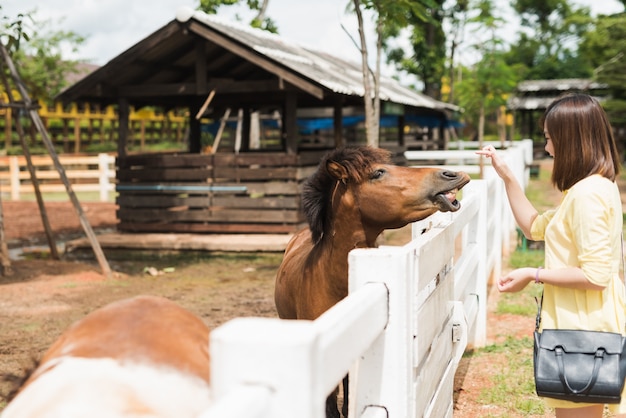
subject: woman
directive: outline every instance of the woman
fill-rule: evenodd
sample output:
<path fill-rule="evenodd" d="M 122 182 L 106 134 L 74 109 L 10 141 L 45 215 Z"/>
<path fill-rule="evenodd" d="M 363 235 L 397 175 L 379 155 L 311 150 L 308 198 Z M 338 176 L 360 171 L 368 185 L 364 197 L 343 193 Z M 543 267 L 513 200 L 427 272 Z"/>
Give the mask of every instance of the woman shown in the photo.
<path fill-rule="evenodd" d="M 492 165 L 504 182 L 510 206 L 517 223 L 528 239 L 545 241 L 545 268 L 526 267 L 514 270 L 499 279 L 497 285 L 500 292 L 517 292 L 533 281 L 544 284 L 541 326 L 546 329 L 581 329 L 625 333 L 625 289 L 620 277 L 620 268 L 622 261 L 622 207 L 619 190 L 615 181 L 620 167 L 617 149 L 608 118 L 598 101 L 586 94 L 569 94 L 556 99 L 547 108 L 542 121 L 546 141 L 545 150 L 554 159 L 552 184 L 564 194 L 558 208 L 538 214 L 508 167 L 490 145 L 476 152 L 491 159 Z M 604 404 L 584 404 L 545 398 L 546 405 L 555 409 L 557 418 L 602 418 Z M 610 411 L 626 418 L 626 392 L 621 404 L 609 405 Z"/>

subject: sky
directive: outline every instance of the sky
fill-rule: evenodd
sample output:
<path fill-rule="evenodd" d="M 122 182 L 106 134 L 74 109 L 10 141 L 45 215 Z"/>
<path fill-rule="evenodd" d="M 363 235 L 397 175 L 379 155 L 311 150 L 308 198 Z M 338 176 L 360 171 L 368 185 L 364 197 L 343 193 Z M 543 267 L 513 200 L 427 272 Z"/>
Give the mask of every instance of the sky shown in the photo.
<path fill-rule="evenodd" d="M 175 18 L 178 8 L 186 6 L 194 9 L 200 4 L 198 0 L 2 0 L 0 13 L 11 18 L 22 12 L 36 11 L 33 15 L 37 21 L 50 20 L 53 29 L 70 30 L 85 37 L 85 41 L 76 53 L 67 53 L 66 58 L 86 60 L 101 66 Z M 266 14 L 276 22 L 280 35 L 303 45 L 322 49 L 332 54 L 356 61 L 360 61 L 360 54 L 349 37 L 342 28 L 342 24 L 357 39 L 356 16 L 344 13 L 347 0 L 270 0 Z M 623 11 L 623 6 L 618 0 L 572 0 L 577 4 L 590 7 L 593 14 L 607 14 Z M 232 18 L 237 11 L 232 7 L 223 7 L 224 15 Z M 506 11 L 508 0 L 496 0 Z M 368 44 L 374 41 L 374 36 L 370 34 Z M 374 51 L 373 45 L 369 45 L 370 51 Z"/>

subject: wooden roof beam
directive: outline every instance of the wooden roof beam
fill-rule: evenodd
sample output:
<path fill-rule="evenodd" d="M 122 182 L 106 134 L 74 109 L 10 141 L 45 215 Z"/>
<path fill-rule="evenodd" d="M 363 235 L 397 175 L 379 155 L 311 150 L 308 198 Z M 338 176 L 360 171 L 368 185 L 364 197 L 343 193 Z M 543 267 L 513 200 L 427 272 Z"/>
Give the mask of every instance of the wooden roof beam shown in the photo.
<path fill-rule="evenodd" d="M 135 60 L 137 56 L 141 56 L 144 52 L 156 47 L 164 40 L 177 33 L 180 29 L 180 24 L 176 21 L 172 21 L 149 37 L 145 39 L 111 60 L 108 64 L 95 70 L 93 73 L 79 81 L 60 94 L 67 103 L 76 99 L 81 93 L 96 86 L 109 75 L 109 73 Z"/>
<path fill-rule="evenodd" d="M 140 85 L 131 85 L 121 86 L 117 88 L 117 93 L 129 98 L 140 97 L 207 95 L 211 90 L 215 89 L 217 94 L 248 93 L 252 90 L 258 92 L 268 92 L 293 91 L 297 89 L 288 83 L 282 83 L 277 79 L 270 80 L 236 81 L 220 79 L 222 80 L 208 79 L 203 88 L 201 88 L 195 83 L 148 84 Z M 115 92 L 111 92 L 111 97 L 115 96 Z"/>
<path fill-rule="evenodd" d="M 202 24 L 193 20 L 188 23 L 189 30 L 227 49 L 231 52 L 275 75 L 311 95 L 321 100 L 324 98 L 324 92 L 321 87 L 302 78 L 287 70 L 283 67 L 268 60 L 259 54 L 252 51 L 239 43 L 232 40 L 214 31 Z"/>

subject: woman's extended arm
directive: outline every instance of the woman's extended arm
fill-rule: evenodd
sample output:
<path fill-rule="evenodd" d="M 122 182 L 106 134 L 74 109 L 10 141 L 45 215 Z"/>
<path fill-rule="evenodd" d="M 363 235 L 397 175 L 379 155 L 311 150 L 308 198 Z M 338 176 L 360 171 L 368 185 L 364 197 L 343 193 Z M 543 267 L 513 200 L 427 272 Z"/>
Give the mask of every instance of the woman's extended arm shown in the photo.
<path fill-rule="evenodd" d="M 538 213 L 526 196 L 521 186 L 506 163 L 498 156 L 494 147 L 490 145 L 475 153 L 491 159 L 492 165 L 499 176 L 504 182 L 505 188 L 511 209 L 517 224 L 527 238 L 531 239 L 530 229 L 532 224 Z"/>
<path fill-rule="evenodd" d="M 582 270 L 576 267 L 571 267 L 547 270 L 530 267 L 525 267 L 513 270 L 497 280 L 497 287 L 500 292 L 510 292 L 512 293 L 520 291 L 528 285 L 536 280 L 540 282 L 562 287 L 587 290 L 601 290 L 605 287 L 594 284 L 588 280 Z"/>

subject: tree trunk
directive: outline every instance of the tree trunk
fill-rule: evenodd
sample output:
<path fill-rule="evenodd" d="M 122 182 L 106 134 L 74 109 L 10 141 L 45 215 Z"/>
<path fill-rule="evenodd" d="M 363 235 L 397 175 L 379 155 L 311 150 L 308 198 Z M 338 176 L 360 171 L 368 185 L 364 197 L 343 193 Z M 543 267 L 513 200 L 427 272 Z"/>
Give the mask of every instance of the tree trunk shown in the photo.
<path fill-rule="evenodd" d="M 484 103 L 481 103 L 479 112 L 478 135 L 479 149 L 483 149 L 484 137 L 485 115 L 485 110 Z M 484 178 L 484 162 L 482 156 L 479 161 L 479 166 L 480 178 Z"/>
<path fill-rule="evenodd" d="M 365 125 L 367 145 L 371 146 L 378 147 L 378 131 L 375 127 L 379 124 L 375 120 L 375 111 L 372 98 L 373 97 L 370 76 L 370 72 L 368 64 L 368 54 L 364 29 L 363 19 L 360 7 L 360 0 L 353 0 L 358 22 L 361 50 L 364 91 Z"/>

